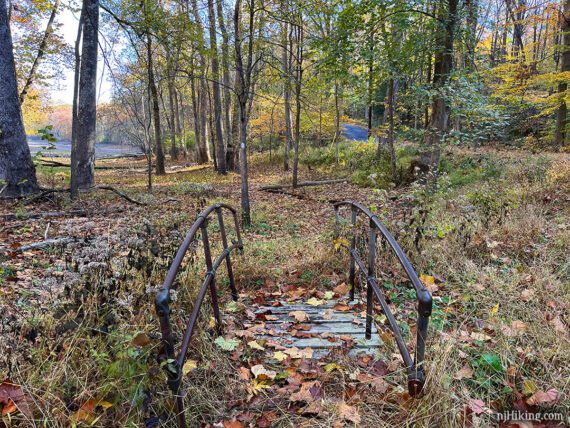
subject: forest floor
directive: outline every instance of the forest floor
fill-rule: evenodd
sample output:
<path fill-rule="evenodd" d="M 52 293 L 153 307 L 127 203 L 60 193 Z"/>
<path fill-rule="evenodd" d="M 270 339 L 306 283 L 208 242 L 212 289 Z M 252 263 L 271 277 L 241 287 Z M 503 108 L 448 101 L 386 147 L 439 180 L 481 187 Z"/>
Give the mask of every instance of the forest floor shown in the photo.
<path fill-rule="evenodd" d="M 483 148 L 474 150 L 454 149 L 445 154 L 439 192 L 427 195 L 416 185 L 381 191 L 342 183 L 277 193 L 259 190 L 259 186 L 283 182 L 283 171 L 264 156 L 254 156 L 251 168 L 252 227 L 243 231 L 244 253 L 232 257 L 240 296 L 238 304 L 229 302 L 224 269 L 219 271 L 225 339 L 215 339 L 209 304 L 203 305 L 202 318 L 184 373 L 188 426 L 303 426 L 307 427 L 490 426 L 493 412 L 508 410 L 567 413 L 570 393 L 567 358 L 570 353 L 570 155 Z M 199 211 L 215 201 L 239 206 L 239 175 L 218 176 L 210 169 L 187 166 L 182 160 L 164 176 L 156 177 L 152 193 L 147 192 L 143 160 L 104 160 L 97 164 L 118 169 L 97 169 L 97 183 L 116 187 L 144 205 L 130 203 L 108 190 L 91 191 L 72 203 L 65 194 L 53 193 L 40 200 L 3 203 L 0 214 L 0 382 L 1 426 L 174 426 L 172 399 L 163 369 L 156 361 L 160 338 L 153 302 L 174 254 Z M 435 298 L 426 357 L 427 385 L 422 399 L 410 399 L 400 357 L 379 309 L 375 320 L 385 346 L 373 357 L 348 358 L 349 342 L 340 352 L 321 360 L 305 358 L 310 349 L 287 355 L 269 339 L 251 338 L 251 328 L 266 328 L 264 316 L 254 314 L 254 308 L 279 300 L 298 301 L 341 299 L 346 289 L 348 257 L 335 249 L 333 200 L 354 199 L 373 209 L 395 235 Z M 408 338 L 413 337 L 413 295 L 392 259 L 381 260 L 387 297 Z M 180 287 L 173 314 L 178 327 L 187 317 L 205 269 L 199 245 L 189 255 L 179 278 Z M 67 186 L 70 170 L 63 168 L 39 167 L 43 187 Z M 331 174 L 302 168 L 302 179 L 333 178 Z M 24 245 L 59 238 L 57 243 L 38 249 L 26 249 Z M 215 242 L 218 230 L 211 225 L 211 238 Z M 562 426 L 557 422 L 544 422 L 541 426 Z"/>

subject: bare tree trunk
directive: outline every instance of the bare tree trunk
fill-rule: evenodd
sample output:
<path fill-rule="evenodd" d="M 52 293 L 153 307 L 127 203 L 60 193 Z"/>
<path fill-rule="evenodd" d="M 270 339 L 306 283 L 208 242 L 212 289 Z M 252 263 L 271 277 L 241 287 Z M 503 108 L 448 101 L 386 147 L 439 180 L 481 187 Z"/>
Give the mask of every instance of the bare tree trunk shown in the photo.
<path fill-rule="evenodd" d="M 568 83 L 566 81 L 558 83 L 558 91 L 561 95 L 561 102 L 557 112 L 555 136 L 555 143 L 560 146 L 564 145 L 567 139 L 568 109 L 564 97 L 564 95 L 568 89 Z M 561 29 L 562 35 L 561 52 L 561 72 L 566 72 L 570 71 L 570 0 L 566 0 L 564 4 L 564 10 L 561 19 Z"/>
<path fill-rule="evenodd" d="M 224 140 L 226 144 L 226 166 L 228 170 L 233 170 L 230 166 L 230 162 L 227 161 L 233 157 L 234 146 L 231 143 L 231 103 L 230 82 L 229 59 L 229 38 L 224 17 L 223 5 L 221 1 L 216 1 L 218 23 L 222 36 L 222 43 L 221 47 L 222 55 L 222 76 L 223 81 L 222 90 L 222 95 L 224 118 L 223 116 L 224 128 Z M 231 147 L 232 153 L 229 153 Z M 233 166 L 233 161 L 231 165 Z"/>
<path fill-rule="evenodd" d="M 18 196 L 32 193 L 38 190 L 35 170 L 28 145 L 21 112 L 21 108 L 18 95 L 17 82 L 12 42 L 5 1 L 0 1 L 0 52 L 0 196 Z"/>
<path fill-rule="evenodd" d="M 222 124 L 221 93 L 220 89 L 217 41 L 216 26 L 216 20 L 214 8 L 214 0 L 208 0 L 208 10 L 210 37 L 210 41 L 213 87 L 213 107 L 212 112 L 214 116 L 215 134 L 216 140 L 212 142 L 216 146 L 217 170 L 219 174 L 227 174 L 226 161 Z"/>
<path fill-rule="evenodd" d="M 54 4 L 43 36 L 38 49 L 38 52 L 35 58 L 23 88 L 19 95 L 20 103 L 23 103 L 28 92 L 33 83 L 37 73 L 37 70 L 41 61 L 42 60 L 50 37 L 53 32 L 53 24 L 59 8 L 60 0 L 56 0 Z"/>
<path fill-rule="evenodd" d="M 96 135 L 97 73 L 99 5 L 99 0 L 84 0 L 83 11 L 83 24 L 82 49 L 78 89 L 76 137 L 76 141 L 72 143 L 71 162 L 71 190 L 72 198 L 76 196 L 79 189 L 92 187 L 94 183 L 95 151 Z"/>
<path fill-rule="evenodd" d="M 444 26 L 443 31 L 438 32 L 434 66 L 434 78 L 433 80 L 434 88 L 439 89 L 443 88 L 447 82 L 453 67 L 453 48 L 455 27 L 457 18 L 457 10 L 458 0 L 447 0 L 447 5 L 442 5 L 439 15 L 440 21 Z M 433 97 L 431 114 L 429 128 L 426 132 L 425 137 L 425 143 L 429 149 L 420 155 L 420 162 L 427 167 L 431 176 L 429 181 L 434 184 L 436 179 L 440 156 L 440 142 L 444 139 L 448 128 L 449 108 L 443 95 L 438 94 Z"/>
<path fill-rule="evenodd" d="M 295 85 L 296 107 L 295 134 L 294 147 L 294 151 L 293 172 L 292 170 L 293 179 L 292 183 L 294 188 L 296 188 L 298 183 L 299 146 L 300 138 L 300 127 L 301 105 L 301 95 L 303 66 L 303 23 L 301 22 L 296 27 L 296 80 Z"/>
<path fill-rule="evenodd" d="M 205 143 L 202 138 L 203 132 L 201 128 L 200 99 L 200 94 L 197 93 L 196 83 L 196 79 L 192 76 L 190 80 L 191 85 L 192 109 L 194 120 L 195 143 L 196 157 L 196 162 L 199 164 L 203 164 L 208 162 L 207 153 L 205 149 Z"/>
<path fill-rule="evenodd" d="M 249 97 L 253 97 L 252 76 L 255 65 L 253 59 L 254 41 L 255 33 L 254 29 L 256 8 L 255 4 L 255 0 L 250 0 L 248 7 L 249 11 L 248 28 L 248 35 L 246 63 L 244 65 L 244 57 L 242 51 L 242 37 L 240 25 L 241 0 L 236 0 L 234 12 L 235 55 L 236 61 L 236 74 L 239 80 L 237 87 L 236 100 L 239 104 L 240 136 L 240 156 L 241 192 L 242 221 L 245 228 L 251 224 L 251 214 L 249 193 L 247 147 L 247 131 L 249 116 Z"/>
<path fill-rule="evenodd" d="M 162 136 L 159 104 L 157 88 L 154 73 L 152 43 L 152 37 L 148 30 L 146 36 L 147 58 L 147 69 L 152 102 L 152 110 L 154 123 L 154 127 L 156 150 L 156 175 L 165 175 L 164 152 L 162 141 Z"/>
<path fill-rule="evenodd" d="M 284 94 L 284 100 L 285 136 L 284 159 L 284 170 L 289 171 L 289 149 L 292 145 L 293 138 L 292 134 L 291 111 L 291 88 L 289 62 L 290 62 L 289 41 L 288 31 L 289 25 L 285 20 L 282 24 L 282 34 L 281 36 L 282 52 L 281 64 L 283 76 Z M 287 2 L 289 0 L 284 0 L 282 4 Z"/>
<path fill-rule="evenodd" d="M 335 147 L 335 154 L 336 164 L 339 165 L 339 152 L 340 130 L 340 118 L 339 97 L 339 93 L 338 84 L 335 80 L 334 88 L 334 92 L 335 114 L 335 133 L 334 137 Z"/>
<path fill-rule="evenodd" d="M 204 56 L 205 50 L 204 31 L 196 0 L 192 0 L 192 11 L 195 23 L 196 29 L 198 64 L 198 83 L 196 87 L 198 114 L 200 137 L 195 140 L 200 142 L 201 146 L 197 148 L 198 163 L 207 163 L 210 159 L 206 132 L 207 122 L 208 86 L 205 79 L 206 65 Z"/>

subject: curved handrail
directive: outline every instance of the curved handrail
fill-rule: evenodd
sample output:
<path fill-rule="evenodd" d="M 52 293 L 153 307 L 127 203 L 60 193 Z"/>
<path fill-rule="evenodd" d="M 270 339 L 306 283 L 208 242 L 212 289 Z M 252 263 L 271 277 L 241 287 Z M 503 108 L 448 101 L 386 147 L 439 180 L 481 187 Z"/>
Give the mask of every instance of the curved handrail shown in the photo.
<path fill-rule="evenodd" d="M 162 348 L 159 354 L 159 361 L 167 361 L 174 365 L 167 370 L 168 376 L 168 385 L 176 396 L 176 403 L 178 427 L 186 427 L 182 397 L 178 393 L 181 385 L 182 375 L 182 369 L 194 330 L 206 292 L 210 290 L 213 310 L 218 334 L 222 334 L 222 327 L 218 304 L 215 277 L 217 270 L 225 259 L 232 298 L 235 302 L 238 297 L 229 253 L 235 249 L 243 250 L 238 218 L 236 210 L 227 204 L 218 203 L 207 208 L 199 214 L 179 248 L 173 261 L 162 286 L 156 295 L 155 306 L 158 315 L 162 337 Z M 207 271 L 203 282 L 200 288 L 189 319 L 187 323 L 178 357 L 175 356 L 174 343 L 170 320 L 171 290 L 175 290 L 177 286 L 174 282 L 182 261 L 200 228 L 201 232 Z M 223 246 L 224 248 L 220 255 L 213 261 L 210 249 L 210 244 L 207 230 L 209 217 L 214 211 L 216 212 Z M 237 239 L 232 245 L 228 245 L 223 216 L 223 209 L 230 211 L 233 216 Z"/>
<path fill-rule="evenodd" d="M 372 294 L 376 295 L 389 323 L 408 372 L 408 386 L 410 395 L 415 396 L 419 395 L 425 382 L 423 365 L 427 335 L 428 320 L 432 310 L 432 296 L 421 282 L 403 250 L 378 217 L 367 208 L 358 202 L 347 200 L 334 203 L 336 222 L 339 223 L 339 209 L 343 206 L 350 206 L 352 214 L 352 225 L 354 229 L 358 210 L 370 218 L 370 235 L 368 261 L 368 266 L 362 261 L 355 248 L 354 230 L 349 249 L 351 256 L 351 261 L 349 277 L 351 288 L 350 293 L 351 299 L 354 299 L 355 285 L 355 264 L 367 275 L 367 314 L 366 337 L 370 338 L 372 318 Z M 418 315 L 415 357 L 413 361 L 403 338 L 399 327 L 387 303 L 378 283 L 375 273 L 376 238 L 378 230 L 386 240 L 404 269 L 415 290 L 418 303 Z"/>

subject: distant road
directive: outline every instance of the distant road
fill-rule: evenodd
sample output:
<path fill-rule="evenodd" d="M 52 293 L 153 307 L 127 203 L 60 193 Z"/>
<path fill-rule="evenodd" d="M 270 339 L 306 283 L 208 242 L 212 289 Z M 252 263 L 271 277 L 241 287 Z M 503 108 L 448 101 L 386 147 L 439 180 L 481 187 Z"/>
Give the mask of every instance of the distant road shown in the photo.
<path fill-rule="evenodd" d="M 41 151 L 44 156 L 50 157 L 70 157 L 71 151 L 71 142 L 67 141 L 58 141 L 54 143 L 55 149 L 46 149 L 49 144 L 38 137 L 32 136 L 28 136 L 28 143 L 32 155 L 33 155 Z M 96 144 L 95 149 L 95 154 L 96 158 L 107 158 L 118 157 L 124 155 L 132 155 L 143 154 L 139 148 L 133 146 L 106 144 Z"/>
<path fill-rule="evenodd" d="M 361 126 L 352 124 L 345 123 L 343 126 L 343 134 L 346 139 L 350 140 L 363 141 L 367 141 L 367 129 Z"/>

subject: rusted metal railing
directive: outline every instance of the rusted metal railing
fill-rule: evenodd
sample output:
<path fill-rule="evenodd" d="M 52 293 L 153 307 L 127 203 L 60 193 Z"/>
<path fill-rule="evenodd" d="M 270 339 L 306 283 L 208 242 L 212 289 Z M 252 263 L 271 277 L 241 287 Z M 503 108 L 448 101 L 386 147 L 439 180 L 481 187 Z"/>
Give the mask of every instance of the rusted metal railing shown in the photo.
<path fill-rule="evenodd" d="M 392 235 L 380 221 L 377 216 L 364 206 L 354 201 L 344 201 L 334 203 L 337 228 L 340 222 L 339 207 L 348 206 L 351 210 L 352 237 L 348 249 L 351 255 L 349 272 L 350 298 L 354 301 L 356 265 L 366 277 L 367 286 L 366 317 L 366 339 L 370 339 L 373 316 L 373 296 L 375 295 L 388 321 L 408 373 L 408 389 L 411 396 L 418 396 L 422 390 L 425 382 L 423 365 L 424 361 L 428 324 L 428 320 L 432 310 L 432 299 L 430 294 L 418 277 L 407 257 Z M 413 359 L 407 347 L 395 318 L 390 309 L 376 277 L 375 267 L 376 259 L 376 244 L 379 231 L 393 251 L 415 289 L 418 303 L 418 313 L 415 355 Z M 364 262 L 356 249 L 356 237 L 355 229 L 358 212 L 366 215 L 369 219 L 368 260 Z"/>
<path fill-rule="evenodd" d="M 155 305 L 159 320 L 162 336 L 162 348 L 159 354 L 159 360 L 167 366 L 168 380 L 169 387 L 176 397 L 176 405 L 178 428 L 186 427 L 183 398 L 180 393 L 180 389 L 182 378 L 182 368 L 184 364 L 194 330 L 206 293 L 210 290 L 211 301 L 218 335 L 222 335 L 222 326 L 218 301 L 215 277 L 217 269 L 225 260 L 232 298 L 235 302 L 238 298 L 230 256 L 230 252 L 235 249 L 243 249 L 236 210 L 231 206 L 224 204 L 215 204 L 202 211 L 192 226 L 177 252 L 163 284 L 156 297 Z M 180 351 L 176 357 L 175 345 L 171 327 L 170 316 L 171 291 L 176 289 L 174 282 L 182 261 L 188 249 L 195 239 L 198 230 L 201 230 L 201 238 L 203 245 L 207 272 L 192 309 L 181 344 Z M 224 248 L 220 255 L 213 261 L 212 257 L 208 229 L 209 215 L 216 211 L 222 243 Z M 233 216 L 237 238 L 237 242 L 233 242 L 229 246 L 224 224 L 223 209 L 230 211 Z"/>

